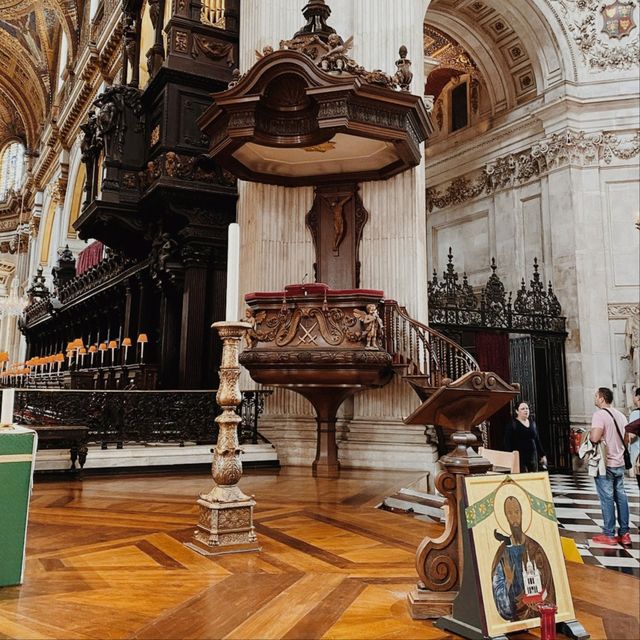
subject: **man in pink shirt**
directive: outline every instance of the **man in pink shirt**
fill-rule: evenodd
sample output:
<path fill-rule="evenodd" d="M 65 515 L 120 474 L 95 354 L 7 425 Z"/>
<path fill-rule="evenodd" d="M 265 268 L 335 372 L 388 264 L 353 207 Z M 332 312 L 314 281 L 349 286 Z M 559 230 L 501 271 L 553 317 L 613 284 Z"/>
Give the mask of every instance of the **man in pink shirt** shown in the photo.
<path fill-rule="evenodd" d="M 613 399 L 613 392 L 607 388 L 600 388 L 595 393 L 594 402 L 598 410 L 594 413 L 589 438 L 594 444 L 604 440 L 606 447 L 606 475 L 599 475 L 594 478 L 603 514 L 603 533 L 592 537 L 593 542 L 613 546 L 619 543 L 624 546 L 632 546 L 629 531 L 629 508 L 624 483 L 625 468 L 624 463 L 624 444 L 626 417 L 619 411 L 611 406 Z M 619 526 L 618 537 L 615 536 L 616 508 Z"/>

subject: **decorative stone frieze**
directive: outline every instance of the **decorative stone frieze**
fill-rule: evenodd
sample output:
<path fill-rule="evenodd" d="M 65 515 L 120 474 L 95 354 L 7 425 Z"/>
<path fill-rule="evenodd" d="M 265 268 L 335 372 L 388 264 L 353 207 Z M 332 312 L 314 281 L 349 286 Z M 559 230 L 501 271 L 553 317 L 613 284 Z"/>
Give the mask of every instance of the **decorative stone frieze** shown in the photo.
<path fill-rule="evenodd" d="M 609 9 L 615 11 L 626 10 L 630 8 L 632 13 L 637 4 L 634 0 L 614 0 L 609 3 L 598 0 L 551 0 L 555 5 L 560 5 L 562 18 L 566 24 L 585 61 L 592 70 L 599 72 L 612 69 L 622 70 L 637 66 L 639 62 L 640 53 L 638 35 L 638 28 L 631 17 L 628 31 L 617 34 L 606 27 L 605 11 Z M 635 38 L 615 45 L 608 41 L 613 37 L 629 36 L 635 32 Z M 609 37 L 600 35 L 608 32 Z"/>
<path fill-rule="evenodd" d="M 636 303 L 609 303 L 607 306 L 609 320 L 625 320 L 630 317 L 640 315 L 640 305 Z"/>
<path fill-rule="evenodd" d="M 566 165 L 585 166 L 596 166 L 602 163 L 607 165 L 612 163 L 614 158 L 625 161 L 637 156 L 640 151 L 640 133 L 624 137 L 609 133 L 592 134 L 568 129 L 561 133 L 553 134 L 537 142 L 527 149 L 500 157 L 485 164 L 483 168 L 462 176 L 457 177 L 446 186 L 441 185 L 427 189 L 427 207 L 429 211 L 459 204 L 483 195 L 488 195 L 503 189 L 515 187 L 540 176 L 557 167 Z"/>

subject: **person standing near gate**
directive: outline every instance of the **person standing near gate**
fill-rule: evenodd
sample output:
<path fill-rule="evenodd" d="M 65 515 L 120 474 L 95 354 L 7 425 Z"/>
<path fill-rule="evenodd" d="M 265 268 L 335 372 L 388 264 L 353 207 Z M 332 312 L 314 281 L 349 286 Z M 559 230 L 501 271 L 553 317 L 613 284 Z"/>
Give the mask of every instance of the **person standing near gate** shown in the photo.
<path fill-rule="evenodd" d="M 603 515 L 603 533 L 593 537 L 592 541 L 599 544 L 614 546 L 619 543 L 624 546 L 632 546 L 629 530 L 629 507 L 624 484 L 625 470 L 624 454 L 625 448 L 623 439 L 625 434 L 626 416 L 611 406 L 613 399 L 613 392 L 608 388 L 601 387 L 595 392 L 594 403 L 597 409 L 593 415 L 589 438 L 594 445 L 604 440 L 606 447 L 606 474 L 600 474 L 594 477 Z M 616 508 L 619 527 L 618 536 L 615 536 Z"/>
<path fill-rule="evenodd" d="M 536 423 L 530 419 L 530 409 L 527 402 L 520 402 L 517 408 L 515 419 L 506 427 L 504 444 L 507 451 L 518 451 L 520 460 L 520 472 L 537 472 L 539 468 L 539 463 L 546 468 L 547 459 L 540 440 Z"/>
<path fill-rule="evenodd" d="M 633 399 L 634 409 L 629 416 L 629 423 L 624 430 L 630 434 L 630 442 L 629 451 L 639 489 L 640 489 L 640 386 L 635 391 Z"/>

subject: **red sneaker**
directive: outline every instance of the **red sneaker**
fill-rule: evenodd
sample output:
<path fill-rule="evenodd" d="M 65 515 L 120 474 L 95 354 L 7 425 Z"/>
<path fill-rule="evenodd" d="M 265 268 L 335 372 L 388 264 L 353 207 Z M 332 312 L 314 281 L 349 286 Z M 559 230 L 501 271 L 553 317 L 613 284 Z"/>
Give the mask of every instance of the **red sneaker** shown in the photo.
<path fill-rule="evenodd" d="M 618 538 L 608 536 L 603 534 L 599 534 L 592 537 L 592 542 L 599 544 L 602 544 L 610 546 L 616 546 L 618 543 Z"/>
<path fill-rule="evenodd" d="M 617 542 L 623 546 L 628 547 L 632 546 L 632 542 L 629 531 L 623 535 L 617 537 Z"/>

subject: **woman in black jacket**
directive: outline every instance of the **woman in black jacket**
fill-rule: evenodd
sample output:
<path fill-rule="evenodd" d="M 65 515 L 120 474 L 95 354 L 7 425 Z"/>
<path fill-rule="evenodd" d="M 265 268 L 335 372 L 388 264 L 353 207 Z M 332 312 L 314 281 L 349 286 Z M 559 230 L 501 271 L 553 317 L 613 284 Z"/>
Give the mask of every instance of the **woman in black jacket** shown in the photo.
<path fill-rule="evenodd" d="M 518 450 L 520 461 L 520 472 L 535 472 L 539 470 L 539 463 L 546 467 L 547 462 L 546 455 L 542 446 L 535 421 L 529 419 L 530 410 L 527 402 L 521 402 L 518 406 L 515 419 L 508 425 L 505 431 L 505 447 L 507 451 Z"/>

